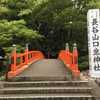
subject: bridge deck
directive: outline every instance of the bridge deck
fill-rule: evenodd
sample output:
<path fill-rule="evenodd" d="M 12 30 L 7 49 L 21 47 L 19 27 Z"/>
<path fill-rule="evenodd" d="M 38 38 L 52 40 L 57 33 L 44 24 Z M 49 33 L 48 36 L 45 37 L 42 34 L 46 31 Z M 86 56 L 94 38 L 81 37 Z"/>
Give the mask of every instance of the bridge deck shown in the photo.
<path fill-rule="evenodd" d="M 66 80 L 71 79 L 71 75 L 70 75 L 68 70 L 66 68 L 62 61 L 55 59 L 45 59 L 38 61 L 32 64 L 31 66 L 18 76 L 16 77 L 31 77 L 35 79 L 35 80 L 40 78 L 42 81 L 42 77 L 44 79 L 45 77 L 45 81 L 47 78 L 47 80 L 49 79 L 53 80 L 52 79 L 56 80 L 55 79 L 59 80 L 57 79 L 61 80 L 59 79 L 63 80 L 61 79 Z"/>

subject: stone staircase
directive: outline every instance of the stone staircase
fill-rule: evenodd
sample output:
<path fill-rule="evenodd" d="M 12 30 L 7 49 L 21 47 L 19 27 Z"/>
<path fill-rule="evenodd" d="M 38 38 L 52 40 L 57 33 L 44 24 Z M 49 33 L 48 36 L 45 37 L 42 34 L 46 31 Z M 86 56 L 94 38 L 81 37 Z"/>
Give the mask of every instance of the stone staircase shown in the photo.
<path fill-rule="evenodd" d="M 34 80 L 27 81 L 29 80 L 25 81 L 21 81 L 22 80 L 18 81 L 13 81 L 2 82 L 3 87 L 0 90 L 0 100 L 97 100 L 93 98 L 92 93 L 92 88 L 89 86 L 88 81 L 62 81 L 64 80 L 60 81 L 46 81 L 48 80 L 44 81 L 43 80 L 41 81 L 32 81 Z"/>

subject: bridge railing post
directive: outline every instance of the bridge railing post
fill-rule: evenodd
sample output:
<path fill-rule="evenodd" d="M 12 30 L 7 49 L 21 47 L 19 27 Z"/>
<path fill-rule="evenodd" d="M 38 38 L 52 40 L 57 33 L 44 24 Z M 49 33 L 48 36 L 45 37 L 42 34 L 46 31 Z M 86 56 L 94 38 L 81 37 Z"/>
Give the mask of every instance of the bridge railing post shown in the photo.
<path fill-rule="evenodd" d="M 78 68 L 78 55 L 77 44 L 75 42 L 73 45 L 73 66 L 72 66 L 74 73 L 74 78 L 78 78 L 80 76 L 80 72 Z"/>
<path fill-rule="evenodd" d="M 13 48 L 12 56 L 13 58 L 13 64 L 11 66 L 11 71 L 15 71 L 16 69 L 16 65 L 17 63 L 16 58 L 17 60 L 16 56 L 17 57 L 16 49 L 16 45 L 14 43 Z"/>
<path fill-rule="evenodd" d="M 74 63 L 77 67 L 78 65 L 78 55 L 77 44 L 75 42 L 73 45 L 73 65 Z"/>
<path fill-rule="evenodd" d="M 26 44 L 25 55 L 25 63 L 28 64 L 28 50 L 29 52 L 28 48 L 28 44 Z"/>
<path fill-rule="evenodd" d="M 66 48 L 65 46 L 67 58 L 66 61 L 69 67 L 70 67 L 71 63 L 72 63 L 71 58 L 71 57 L 69 49 L 69 45 L 70 44 L 66 43 Z"/>

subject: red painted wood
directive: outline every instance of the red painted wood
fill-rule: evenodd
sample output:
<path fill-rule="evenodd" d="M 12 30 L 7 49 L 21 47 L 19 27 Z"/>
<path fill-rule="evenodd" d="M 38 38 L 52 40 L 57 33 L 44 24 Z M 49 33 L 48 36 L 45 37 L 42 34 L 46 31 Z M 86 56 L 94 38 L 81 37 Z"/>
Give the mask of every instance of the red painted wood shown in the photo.
<path fill-rule="evenodd" d="M 58 58 L 59 59 L 61 59 L 64 63 L 66 66 L 67 67 L 73 72 L 74 76 L 76 76 L 76 77 L 80 75 L 80 72 L 78 68 L 78 51 L 75 49 L 72 54 L 69 50 L 64 50 L 60 51 Z"/>
<path fill-rule="evenodd" d="M 20 73 L 24 70 L 30 66 L 26 64 L 29 64 L 35 62 L 41 59 L 44 59 L 45 58 L 42 52 L 40 51 L 28 51 L 28 49 L 24 51 L 26 52 L 24 53 L 17 54 L 15 49 L 11 55 L 11 57 L 13 61 L 11 65 L 11 71 L 8 72 L 8 77 L 14 77 Z M 17 64 L 17 59 L 19 59 L 19 61 Z"/>

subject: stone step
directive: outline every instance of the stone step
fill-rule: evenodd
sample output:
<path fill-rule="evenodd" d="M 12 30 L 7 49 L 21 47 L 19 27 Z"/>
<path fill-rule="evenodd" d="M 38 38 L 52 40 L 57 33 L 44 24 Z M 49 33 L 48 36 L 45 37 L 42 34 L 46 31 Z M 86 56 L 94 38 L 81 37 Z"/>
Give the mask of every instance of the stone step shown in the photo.
<path fill-rule="evenodd" d="M 32 81 L 69 81 L 73 79 L 69 78 L 69 80 L 66 75 L 64 76 L 65 75 L 59 76 L 54 76 L 50 75 L 52 76 L 22 76 L 24 77 L 20 76 L 21 77 L 18 76 L 14 78 L 11 78 L 10 80 L 10 78 L 6 81 L 11 82 L 19 82 Z"/>
<path fill-rule="evenodd" d="M 36 87 L 32 88 L 34 87 L 26 88 L 27 87 L 23 88 L 5 88 L 0 90 L 0 94 L 46 94 L 59 93 L 59 94 L 64 93 L 91 93 L 92 89 L 93 88 L 87 87 Z"/>
<path fill-rule="evenodd" d="M 37 82 L 34 81 L 32 82 L 6 82 L 2 83 L 4 84 L 4 87 L 59 87 L 72 86 L 80 86 L 81 87 L 88 86 L 88 81 L 35 81 Z"/>
<path fill-rule="evenodd" d="M 36 95 L 31 94 L 33 95 L 27 94 L 28 95 L 21 94 L 23 95 L 16 95 L 18 94 L 14 95 L 9 94 L 11 95 L 0 95 L 0 100 L 95 100 L 92 95 L 88 94 L 84 94 L 78 93 L 80 94 L 42 94 L 44 95 L 40 94 Z"/>

